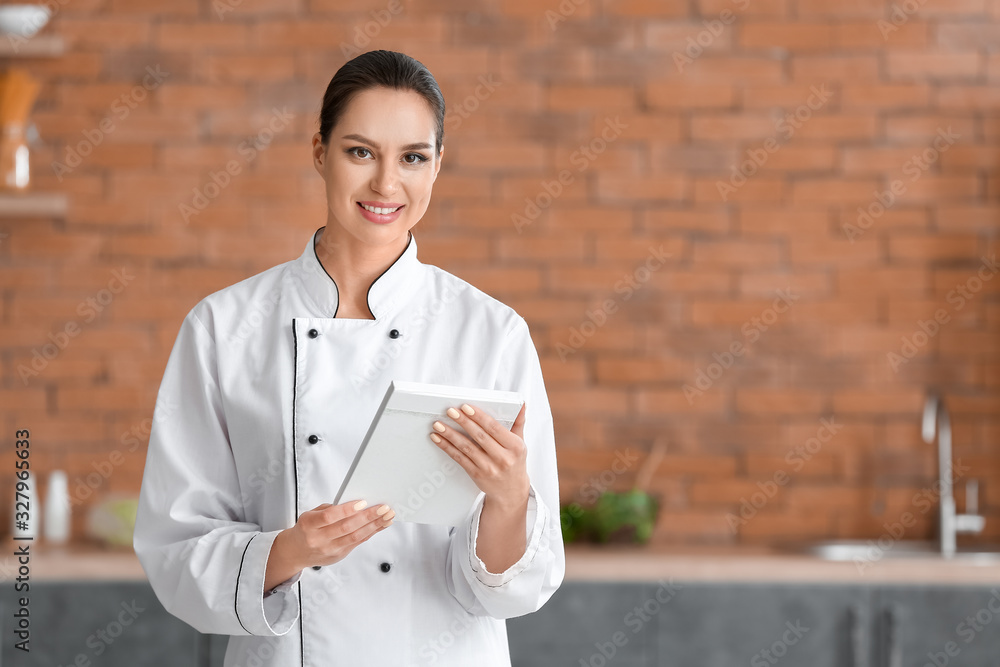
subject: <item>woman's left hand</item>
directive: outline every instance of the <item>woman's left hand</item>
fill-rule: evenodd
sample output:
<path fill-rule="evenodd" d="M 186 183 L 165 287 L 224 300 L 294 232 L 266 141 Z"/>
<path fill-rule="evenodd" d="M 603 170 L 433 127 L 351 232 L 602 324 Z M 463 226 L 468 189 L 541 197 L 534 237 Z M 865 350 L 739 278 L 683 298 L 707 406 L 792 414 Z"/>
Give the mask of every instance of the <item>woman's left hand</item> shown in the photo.
<path fill-rule="evenodd" d="M 462 466 L 487 498 L 501 506 L 512 509 L 521 507 L 527 501 L 529 493 L 529 480 L 526 463 L 527 451 L 523 436 L 526 402 L 521 408 L 510 431 L 485 412 L 467 404 L 462 404 L 461 409 L 449 408 L 448 414 L 465 432 L 441 421 L 434 422 L 435 431 L 430 434 L 431 439 L 454 460 Z"/>

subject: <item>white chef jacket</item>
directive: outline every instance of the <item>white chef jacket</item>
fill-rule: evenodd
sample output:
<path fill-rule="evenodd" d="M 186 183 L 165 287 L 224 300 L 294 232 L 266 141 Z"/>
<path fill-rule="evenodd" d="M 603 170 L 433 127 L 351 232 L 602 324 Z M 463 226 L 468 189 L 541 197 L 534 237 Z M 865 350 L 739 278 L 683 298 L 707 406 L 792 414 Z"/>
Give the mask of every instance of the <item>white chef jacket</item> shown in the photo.
<path fill-rule="evenodd" d="M 553 424 L 538 357 L 524 319 L 511 308 L 442 269 L 419 261 L 412 231 L 405 251 L 370 287 L 366 300 L 375 320 L 337 318 L 338 288 L 319 261 L 314 246 L 325 228 L 314 231 L 302 255 L 209 295 L 192 308 L 181 324 L 158 393 L 134 532 L 134 549 L 159 600 L 168 611 L 202 632 L 230 635 L 224 666 L 474 665 L 510 667 L 505 619 L 537 611 L 561 584 L 565 572 Z M 275 535 L 294 524 L 301 513 L 333 500 L 392 379 L 520 391 L 526 402 L 524 432 L 530 485 L 525 554 L 503 573 L 490 573 L 474 551 L 484 492 L 458 527 L 396 522 L 361 544 L 336 565 L 307 568 L 268 592 L 264 590 L 265 566 Z M 427 438 L 413 446 L 436 446 Z"/>

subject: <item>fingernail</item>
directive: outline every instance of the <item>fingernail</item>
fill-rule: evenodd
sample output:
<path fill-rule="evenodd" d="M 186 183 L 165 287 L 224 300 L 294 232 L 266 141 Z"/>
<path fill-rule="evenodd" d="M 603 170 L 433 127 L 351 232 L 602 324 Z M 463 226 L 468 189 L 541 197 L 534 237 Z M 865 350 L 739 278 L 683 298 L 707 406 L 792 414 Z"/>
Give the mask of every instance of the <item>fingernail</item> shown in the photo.
<path fill-rule="evenodd" d="M 390 514 L 386 514 L 383 518 L 384 521 L 391 522 L 395 515 L 394 511 Z"/>
<path fill-rule="evenodd" d="M 382 505 L 377 511 L 378 516 L 379 515 L 383 515 L 387 513 L 390 509 L 391 508 L 387 505 Z"/>
<path fill-rule="evenodd" d="M 443 424 L 438 421 L 433 422 L 433 427 L 436 431 L 440 432 L 444 432 L 445 428 Z"/>
<path fill-rule="evenodd" d="M 353 507 L 355 511 L 357 511 L 362 509 L 367 506 L 367 501 L 365 500 L 359 500 Z"/>
<path fill-rule="evenodd" d="M 462 409 L 467 415 L 471 416 L 475 414 L 474 409 L 470 406 L 466 404 L 462 404 Z"/>
<path fill-rule="evenodd" d="M 454 419 L 456 419 L 460 417 L 460 413 L 455 408 L 451 407 L 449 407 L 447 411 L 447 414 Z"/>

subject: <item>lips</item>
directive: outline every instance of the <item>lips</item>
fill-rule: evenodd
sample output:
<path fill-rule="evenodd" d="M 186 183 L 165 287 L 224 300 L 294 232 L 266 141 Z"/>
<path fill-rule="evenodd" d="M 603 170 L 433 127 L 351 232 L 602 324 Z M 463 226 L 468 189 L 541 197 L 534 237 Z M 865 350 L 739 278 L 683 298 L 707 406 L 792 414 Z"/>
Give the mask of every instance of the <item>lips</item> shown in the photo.
<path fill-rule="evenodd" d="M 361 214 L 366 220 L 376 224 L 387 224 L 397 219 L 406 205 L 393 203 L 375 202 L 358 202 L 357 204 Z M 396 210 L 389 213 L 380 214 L 370 211 L 363 206 L 363 204 L 383 209 L 396 207 Z"/>

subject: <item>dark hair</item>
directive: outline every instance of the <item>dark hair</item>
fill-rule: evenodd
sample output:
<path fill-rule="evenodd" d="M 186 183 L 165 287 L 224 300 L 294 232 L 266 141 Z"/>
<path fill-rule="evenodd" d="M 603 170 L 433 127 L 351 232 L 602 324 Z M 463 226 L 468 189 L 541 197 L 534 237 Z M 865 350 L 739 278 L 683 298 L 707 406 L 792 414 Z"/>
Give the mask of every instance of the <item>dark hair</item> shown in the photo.
<path fill-rule="evenodd" d="M 336 125 L 350 101 L 361 91 L 380 86 L 400 90 L 412 90 L 426 99 L 436 119 L 436 152 L 440 153 L 443 146 L 445 107 L 444 99 L 436 80 L 425 66 L 415 59 L 402 53 L 385 50 L 374 50 L 362 54 L 345 63 L 334 75 L 325 92 L 319 118 L 321 139 L 324 145 L 328 145 L 331 131 Z"/>

